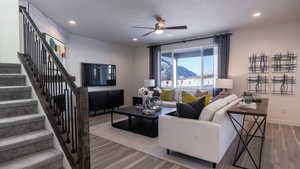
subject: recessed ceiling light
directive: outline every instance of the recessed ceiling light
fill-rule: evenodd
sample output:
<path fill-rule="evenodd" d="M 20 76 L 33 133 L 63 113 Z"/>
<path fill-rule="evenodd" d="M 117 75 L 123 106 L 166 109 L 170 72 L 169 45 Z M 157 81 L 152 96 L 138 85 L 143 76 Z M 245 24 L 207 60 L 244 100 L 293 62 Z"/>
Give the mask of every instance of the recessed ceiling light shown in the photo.
<path fill-rule="evenodd" d="M 134 41 L 138 41 L 138 39 L 136 38 L 131 39 Z"/>
<path fill-rule="evenodd" d="M 253 14 L 253 17 L 260 17 L 261 16 L 261 12 L 257 12 Z"/>
<path fill-rule="evenodd" d="M 161 34 L 164 33 L 164 30 L 160 29 L 159 29 L 155 30 L 156 35 L 157 34 Z"/>
<path fill-rule="evenodd" d="M 72 20 L 71 21 L 70 19 L 69 24 L 74 25 L 76 24 L 76 21 Z"/>

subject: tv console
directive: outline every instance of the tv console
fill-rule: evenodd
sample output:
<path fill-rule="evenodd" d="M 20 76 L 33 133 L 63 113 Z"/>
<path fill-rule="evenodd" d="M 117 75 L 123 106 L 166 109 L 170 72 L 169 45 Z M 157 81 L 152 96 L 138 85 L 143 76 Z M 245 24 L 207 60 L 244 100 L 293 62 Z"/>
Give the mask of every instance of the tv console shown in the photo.
<path fill-rule="evenodd" d="M 121 106 L 124 105 L 124 90 L 122 89 L 119 89 L 115 90 L 106 90 L 94 91 L 90 91 L 88 92 L 89 104 L 89 112 L 93 112 L 93 116 L 97 115 L 97 111 L 102 110 L 105 112 L 101 113 L 102 114 L 106 113 L 106 110 L 112 110 Z"/>

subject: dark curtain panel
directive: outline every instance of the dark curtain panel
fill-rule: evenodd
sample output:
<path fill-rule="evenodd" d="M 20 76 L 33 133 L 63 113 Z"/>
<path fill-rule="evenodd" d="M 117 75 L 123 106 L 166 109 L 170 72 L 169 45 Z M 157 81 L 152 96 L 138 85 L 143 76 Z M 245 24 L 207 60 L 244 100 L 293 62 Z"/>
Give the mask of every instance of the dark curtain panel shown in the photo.
<path fill-rule="evenodd" d="M 214 41 L 218 46 L 218 52 L 219 50 L 218 57 L 218 78 L 228 78 L 228 71 L 229 63 L 230 45 L 230 35 L 232 34 L 222 34 L 220 35 L 216 35 L 214 39 Z"/>
<path fill-rule="evenodd" d="M 150 46 L 149 49 L 149 79 L 155 79 L 156 86 L 158 85 L 159 79 L 159 71 L 158 73 L 159 60 L 161 52 L 161 47 L 159 46 Z"/>

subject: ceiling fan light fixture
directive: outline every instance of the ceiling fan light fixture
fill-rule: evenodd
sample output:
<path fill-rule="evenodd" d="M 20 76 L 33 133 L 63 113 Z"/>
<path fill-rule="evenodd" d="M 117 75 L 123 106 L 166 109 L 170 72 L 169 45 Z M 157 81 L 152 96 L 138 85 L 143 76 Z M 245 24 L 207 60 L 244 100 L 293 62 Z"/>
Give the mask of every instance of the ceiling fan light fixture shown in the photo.
<path fill-rule="evenodd" d="M 254 16 L 256 18 L 261 16 L 261 12 L 256 12 L 253 14 L 253 18 Z"/>
<path fill-rule="evenodd" d="M 74 25 L 76 25 L 76 21 L 74 20 L 69 20 L 69 24 Z"/>
<path fill-rule="evenodd" d="M 143 37 L 148 36 L 153 33 L 158 34 L 163 34 L 164 32 L 164 30 L 180 30 L 187 29 L 187 26 L 185 25 L 180 26 L 176 26 L 166 27 L 164 26 L 166 21 L 161 18 L 162 17 L 156 16 L 155 17 L 157 21 L 158 22 L 154 24 L 154 27 L 148 27 L 150 26 L 145 27 L 141 26 L 136 26 L 132 28 L 146 29 L 150 29 L 151 31 L 146 33 L 141 36 Z M 173 36 L 171 35 L 168 36 L 168 32 L 167 31 L 167 36 L 169 37 Z"/>
<path fill-rule="evenodd" d="M 155 30 L 155 33 L 158 34 L 163 34 L 164 32 L 164 30 L 160 29 Z"/>

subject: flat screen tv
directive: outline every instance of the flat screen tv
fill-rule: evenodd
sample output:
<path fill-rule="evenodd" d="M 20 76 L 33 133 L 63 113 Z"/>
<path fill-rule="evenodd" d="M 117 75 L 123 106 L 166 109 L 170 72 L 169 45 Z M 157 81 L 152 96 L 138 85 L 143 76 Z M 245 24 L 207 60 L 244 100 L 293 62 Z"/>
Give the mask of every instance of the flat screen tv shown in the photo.
<path fill-rule="evenodd" d="M 81 63 L 82 79 L 82 86 L 86 87 L 91 86 L 115 86 L 116 84 L 116 65 L 106 64 L 95 64 L 85 63 Z"/>

